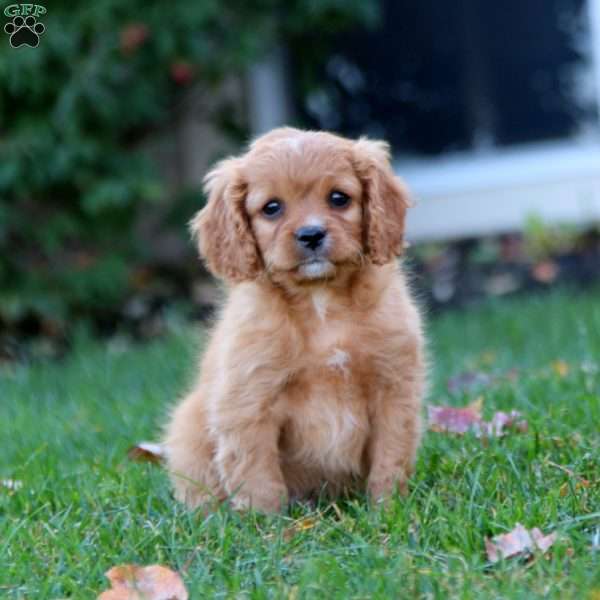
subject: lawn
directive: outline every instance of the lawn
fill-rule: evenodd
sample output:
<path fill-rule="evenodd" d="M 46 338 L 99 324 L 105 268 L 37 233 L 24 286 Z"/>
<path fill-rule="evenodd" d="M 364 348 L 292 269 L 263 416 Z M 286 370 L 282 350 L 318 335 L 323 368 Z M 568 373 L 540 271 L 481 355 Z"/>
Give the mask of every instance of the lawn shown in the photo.
<path fill-rule="evenodd" d="M 20 490 L 0 489 L 0 597 L 29 599 L 92 598 L 107 586 L 103 573 L 115 564 L 164 564 L 181 572 L 192 598 L 553 598 L 600 598 L 600 549 L 593 550 L 593 539 L 600 526 L 600 291 L 583 297 L 559 292 L 546 297 L 493 302 L 480 308 L 428 320 L 432 364 L 431 403 L 462 405 L 482 396 L 487 418 L 496 410 L 519 409 L 529 421 L 529 431 L 483 441 L 470 433 L 461 437 L 432 432 L 426 433 L 408 499 L 395 499 L 387 509 L 370 509 L 363 498 L 310 508 L 295 506 L 286 517 L 239 515 L 225 508 L 207 517 L 189 513 L 173 502 L 165 474 L 159 466 L 128 461 L 127 450 L 136 441 L 156 439 L 167 407 L 189 382 L 202 333 L 181 329 L 154 343 L 131 347 L 82 343 L 66 362 L 4 369 L 0 374 L 0 478 L 22 481 Z M 491 565 L 485 557 L 484 538 L 509 531 L 517 522 L 558 534 L 558 540 L 546 555 L 527 561 L 517 558 Z M 491 380 L 449 393 L 448 380 L 466 371 L 499 375 Z"/>

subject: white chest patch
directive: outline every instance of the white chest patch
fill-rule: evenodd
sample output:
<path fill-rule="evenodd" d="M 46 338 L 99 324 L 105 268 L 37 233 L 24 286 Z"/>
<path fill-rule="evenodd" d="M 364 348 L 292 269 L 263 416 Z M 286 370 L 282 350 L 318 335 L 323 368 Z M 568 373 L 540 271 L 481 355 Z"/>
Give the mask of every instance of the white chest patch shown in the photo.
<path fill-rule="evenodd" d="M 333 353 L 327 361 L 327 365 L 333 369 L 337 369 L 341 370 L 344 374 L 348 374 L 348 369 L 350 358 L 348 353 L 338 348 L 335 348 Z"/>
<path fill-rule="evenodd" d="M 314 309 L 318 316 L 321 321 L 325 321 L 327 310 L 327 306 L 328 300 L 326 292 L 320 290 L 314 292 L 312 297 Z"/>

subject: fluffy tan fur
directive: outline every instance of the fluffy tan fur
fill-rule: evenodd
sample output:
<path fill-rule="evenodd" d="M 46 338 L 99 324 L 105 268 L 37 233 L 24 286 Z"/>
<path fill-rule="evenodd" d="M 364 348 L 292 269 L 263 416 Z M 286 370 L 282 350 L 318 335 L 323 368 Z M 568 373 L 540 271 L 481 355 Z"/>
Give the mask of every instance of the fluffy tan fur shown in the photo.
<path fill-rule="evenodd" d="M 408 205 L 406 189 L 391 170 L 387 144 L 365 139 L 353 141 L 327 133 L 281 128 L 257 139 L 245 155 L 220 162 L 206 177 L 208 204 L 191 223 L 210 271 L 230 284 L 228 296 L 201 362 L 197 383 L 174 411 L 166 433 L 168 466 L 177 497 L 192 507 L 230 498 L 235 507 L 277 512 L 291 499 L 325 491 L 333 496 L 349 489 L 366 489 L 374 499 L 386 499 L 396 487 L 404 492 L 420 439 L 420 408 L 425 376 L 421 322 L 396 258 L 402 252 L 405 211 Z M 317 223 L 327 229 L 327 257 L 315 265 L 306 266 L 294 235 L 300 227 Z M 274 197 L 285 204 L 281 215 L 273 219 L 264 215 L 261 208 Z M 332 190 L 341 191 L 351 198 L 347 207 L 333 207 L 327 199 Z"/>

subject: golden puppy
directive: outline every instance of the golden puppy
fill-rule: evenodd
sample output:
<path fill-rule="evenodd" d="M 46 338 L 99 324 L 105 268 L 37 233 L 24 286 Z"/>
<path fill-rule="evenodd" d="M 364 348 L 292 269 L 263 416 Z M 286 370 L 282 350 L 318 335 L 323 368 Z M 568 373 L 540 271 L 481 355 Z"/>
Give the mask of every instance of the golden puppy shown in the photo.
<path fill-rule="evenodd" d="M 333 495 L 350 488 L 366 489 L 373 499 L 385 499 L 397 487 L 404 492 L 420 438 L 420 406 L 424 383 L 422 325 L 396 258 L 402 251 L 407 192 L 390 168 L 387 144 L 378 141 L 345 139 L 328 133 L 281 128 L 256 139 L 245 155 L 220 162 L 205 178 L 209 204 L 193 219 L 192 228 L 210 270 L 229 284 L 229 293 L 203 358 L 197 383 L 173 413 L 166 435 L 168 464 L 177 497 L 192 507 L 229 497 L 234 507 L 276 512 L 292 497 L 304 497 L 323 490 Z"/>

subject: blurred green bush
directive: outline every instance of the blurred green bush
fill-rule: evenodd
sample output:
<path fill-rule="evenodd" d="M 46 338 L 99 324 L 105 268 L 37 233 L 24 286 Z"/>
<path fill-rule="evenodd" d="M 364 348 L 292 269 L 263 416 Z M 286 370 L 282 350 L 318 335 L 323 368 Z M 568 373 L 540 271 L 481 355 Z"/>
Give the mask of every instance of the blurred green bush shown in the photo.
<path fill-rule="evenodd" d="M 275 0 L 180 0 L 176 2 L 147 3 L 140 0 L 98 0 L 94 2 L 55 1 L 46 4 L 47 12 L 41 19 L 46 28 L 37 48 L 11 48 L 6 35 L 0 46 L 0 320 L 13 318 L 24 311 L 35 310 L 61 320 L 97 307 L 115 306 L 128 293 L 133 269 L 143 258 L 143 249 L 133 233 L 140 212 L 156 201 L 164 201 L 169 193 L 156 167 L 140 147 L 149 134 L 169 124 L 174 109 L 191 86 L 201 85 L 210 90 L 229 75 L 239 73 L 278 42 L 295 42 L 317 31 L 327 35 L 376 16 L 376 2 L 356 0 L 298 0 L 286 2 Z M 181 236 L 188 236 L 182 222 Z"/>

